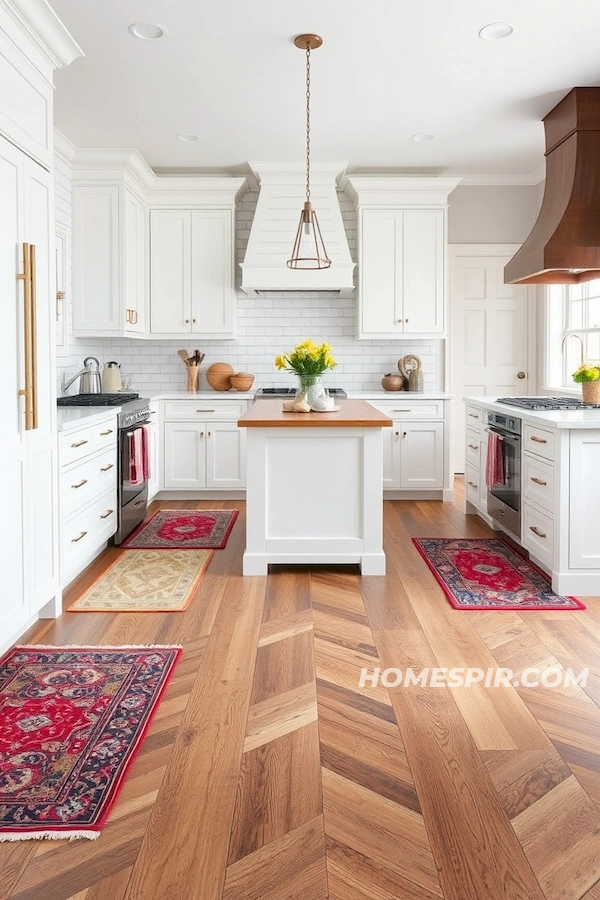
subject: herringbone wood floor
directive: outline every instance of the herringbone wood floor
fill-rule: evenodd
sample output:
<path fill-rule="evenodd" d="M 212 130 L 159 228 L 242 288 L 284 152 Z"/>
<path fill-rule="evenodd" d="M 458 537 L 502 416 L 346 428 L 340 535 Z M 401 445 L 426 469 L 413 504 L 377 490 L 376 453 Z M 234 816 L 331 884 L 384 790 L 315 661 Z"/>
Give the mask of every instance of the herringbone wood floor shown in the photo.
<path fill-rule="evenodd" d="M 59 644 L 182 643 L 185 652 L 108 823 L 98 841 L 0 843 L 0 900 L 354 900 L 600 900 L 600 599 L 589 599 L 587 612 L 454 612 L 409 540 L 411 536 L 489 535 L 481 521 L 463 515 L 460 483 L 456 503 L 390 501 L 385 504 L 386 578 L 361 579 L 353 569 L 280 568 L 265 578 L 240 577 L 245 525 L 243 504 L 167 503 L 170 508 L 242 506 L 241 514 L 225 550 L 217 552 L 189 610 L 170 614 L 64 614 L 58 621 L 40 623 L 21 641 Z M 518 671 L 528 666 L 591 667 L 587 686 L 561 689 L 377 687 L 357 688 L 361 668 L 490 667 L 498 664 Z M 66 607 L 120 550 L 108 550 L 66 593 Z"/>

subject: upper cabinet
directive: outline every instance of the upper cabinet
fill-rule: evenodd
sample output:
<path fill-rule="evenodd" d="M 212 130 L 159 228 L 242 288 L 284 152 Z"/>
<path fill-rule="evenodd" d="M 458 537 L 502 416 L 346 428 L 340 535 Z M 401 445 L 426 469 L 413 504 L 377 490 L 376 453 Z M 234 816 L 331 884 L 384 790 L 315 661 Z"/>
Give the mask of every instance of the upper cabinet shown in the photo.
<path fill-rule="evenodd" d="M 79 337 L 124 336 L 136 338 L 173 338 L 193 332 L 209 340 L 235 337 L 234 234 L 236 196 L 245 184 L 244 178 L 157 177 L 136 151 L 78 150 L 73 161 L 73 333 Z"/>
<path fill-rule="evenodd" d="M 459 179 L 354 176 L 348 180 L 357 213 L 358 263 L 358 337 L 368 339 L 386 339 L 397 336 L 416 338 L 443 337 L 445 333 L 447 281 L 446 262 L 447 232 L 447 197 Z"/>
<path fill-rule="evenodd" d="M 150 217 L 151 290 L 150 295 L 151 322 L 150 327 L 151 334 L 160 336 L 193 333 L 212 338 L 233 338 L 235 334 L 234 241 L 234 210 L 226 209 L 152 209 Z"/>

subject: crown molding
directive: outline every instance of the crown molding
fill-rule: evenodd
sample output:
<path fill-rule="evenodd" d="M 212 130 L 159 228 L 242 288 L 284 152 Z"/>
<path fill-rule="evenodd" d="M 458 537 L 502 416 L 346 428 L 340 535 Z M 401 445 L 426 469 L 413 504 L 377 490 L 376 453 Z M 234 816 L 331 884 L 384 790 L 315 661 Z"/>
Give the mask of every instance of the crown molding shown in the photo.
<path fill-rule="evenodd" d="M 55 153 L 61 156 L 65 160 L 70 163 L 72 162 L 77 151 L 77 147 L 60 131 L 54 127 L 53 136 L 54 148 Z"/>
<path fill-rule="evenodd" d="M 71 35 L 46 0 L 2 0 L 2 4 L 25 35 L 34 42 L 38 49 L 55 70 L 69 65 L 77 58 L 85 56 L 84 52 Z"/>

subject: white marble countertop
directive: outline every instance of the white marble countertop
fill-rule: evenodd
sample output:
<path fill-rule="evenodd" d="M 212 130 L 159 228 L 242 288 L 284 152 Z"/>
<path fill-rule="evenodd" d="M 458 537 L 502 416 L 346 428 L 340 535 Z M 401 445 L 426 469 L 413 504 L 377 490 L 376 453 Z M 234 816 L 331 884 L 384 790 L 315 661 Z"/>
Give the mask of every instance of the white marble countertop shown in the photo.
<path fill-rule="evenodd" d="M 506 414 L 519 419 L 523 422 L 542 427 L 562 429 L 600 429 L 600 409 L 566 410 L 525 410 L 510 405 L 498 403 L 494 397 L 468 396 L 463 398 L 464 402 L 489 410 Z"/>
<path fill-rule="evenodd" d="M 384 399 L 388 399 L 396 401 L 400 399 L 409 401 L 422 399 L 429 400 L 452 399 L 454 395 L 439 391 L 427 392 L 405 391 L 387 391 L 383 390 L 365 391 L 354 391 L 350 389 L 347 392 L 349 398 L 366 400 L 373 399 L 379 400 Z"/>
<path fill-rule="evenodd" d="M 145 397 L 152 401 L 165 400 L 204 400 L 211 399 L 252 400 L 256 391 L 239 392 L 232 389 L 228 391 L 217 391 L 213 390 L 193 392 L 183 391 L 161 391 L 151 392 L 141 391 L 140 396 Z"/>
<path fill-rule="evenodd" d="M 58 432 L 67 432 L 75 430 L 79 428 L 114 420 L 122 408 L 119 406 L 111 406 L 109 407 L 58 407 L 57 412 L 57 428 Z"/>

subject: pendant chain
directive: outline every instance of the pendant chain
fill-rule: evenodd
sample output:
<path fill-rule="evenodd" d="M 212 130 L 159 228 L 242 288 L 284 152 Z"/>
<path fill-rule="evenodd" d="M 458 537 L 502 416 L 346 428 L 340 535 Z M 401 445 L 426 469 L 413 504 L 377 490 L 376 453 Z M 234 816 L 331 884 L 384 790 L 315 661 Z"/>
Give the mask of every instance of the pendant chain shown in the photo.
<path fill-rule="evenodd" d="M 307 43 L 306 58 L 306 200 L 310 202 L 310 47 Z"/>

